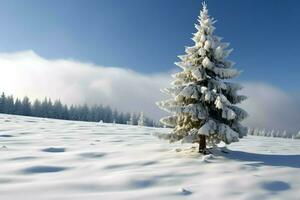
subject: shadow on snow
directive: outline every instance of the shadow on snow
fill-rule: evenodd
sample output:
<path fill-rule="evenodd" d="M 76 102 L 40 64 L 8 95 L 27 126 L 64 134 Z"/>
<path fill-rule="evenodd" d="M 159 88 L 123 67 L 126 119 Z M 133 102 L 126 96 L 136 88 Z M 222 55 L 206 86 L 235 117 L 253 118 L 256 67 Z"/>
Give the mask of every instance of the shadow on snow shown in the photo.
<path fill-rule="evenodd" d="M 284 155 L 264 154 L 251 153 L 249 152 L 235 151 L 227 150 L 229 154 L 221 154 L 225 157 L 231 159 L 247 162 L 255 162 L 248 164 L 248 165 L 260 167 L 261 166 L 280 166 L 285 167 L 300 168 L 300 155 Z"/>

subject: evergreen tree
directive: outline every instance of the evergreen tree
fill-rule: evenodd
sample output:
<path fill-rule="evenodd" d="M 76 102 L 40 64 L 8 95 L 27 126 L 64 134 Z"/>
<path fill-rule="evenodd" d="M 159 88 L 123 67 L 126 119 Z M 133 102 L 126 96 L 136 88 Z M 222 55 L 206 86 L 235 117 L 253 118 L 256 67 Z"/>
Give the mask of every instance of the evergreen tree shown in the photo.
<path fill-rule="evenodd" d="M 98 106 L 94 105 L 90 108 L 90 116 L 89 117 L 91 121 L 98 121 L 96 120 L 97 112 L 97 107 Z"/>
<path fill-rule="evenodd" d="M 140 126 L 144 126 L 145 124 L 145 120 L 143 112 L 141 112 L 139 117 L 138 124 Z"/>
<path fill-rule="evenodd" d="M 31 104 L 29 98 L 26 96 L 25 96 L 22 101 L 22 115 L 29 116 L 31 116 L 32 112 L 31 114 Z"/>
<path fill-rule="evenodd" d="M 243 127 L 240 123 L 247 115 L 245 111 L 234 105 L 247 98 L 236 93 L 243 87 L 234 83 L 226 82 L 225 79 L 234 78 L 240 74 L 237 70 L 232 68 L 233 62 L 226 59 L 232 50 L 227 50 L 229 44 L 221 42 L 221 38 L 213 35 L 215 28 L 214 26 L 215 20 L 209 16 L 207 6 L 203 2 L 203 8 L 200 13 L 199 20 L 199 24 L 195 25 L 197 31 L 192 38 L 195 43 L 194 46 L 185 48 L 186 54 L 178 57 L 182 60 L 175 64 L 184 70 L 173 75 L 175 80 L 171 83 L 175 86 L 163 90 L 166 94 L 170 95 L 174 98 L 166 101 L 159 102 L 158 106 L 174 115 L 162 118 L 161 122 L 174 128 L 173 132 L 169 134 L 161 134 L 160 137 L 167 139 L 171 142 L 182 140 L 182 142 L 199 143 L 199 152 L 203 153 L 207 153 L 206 146 L 212 147 L 222 141 L 228 144 L 235 142 L 247 134 L 247 128 Z"/>
<path fill-rule="evenodd" d="M 23 114 L 22 113 L 22 105 L 21 101 L 17 98 L 15 101 L 14 108 L 14 114 L 19 115 Z"/>
<path fill-rule="evenodd" d="M 46 105 L 47 111 L 47 113 L 46 117 L 50 118 L 54 118 L 55 116 L 54 117 L 54 112 L 53 107 L 52 100 L 49 98 Z"/>
<path fill-rule="evenodd" d="M 6 97 L 4 93 L 5 92 L 3 92 L 0 97 L 0 113 L 4 113 L 5 111 L 5 105 Z"/>
<path fill-rule="evenodd" d="M 14 98 L 11 94 L 11 96 L 7 96 L 5 103 L 4 112 L 5 113 L 10 114 L 14 114 Z"/>
<path fill-rule="evenodd" d="M 254 129 L 253 129 L 249 127 L 248 128 L 247 134 L 252 135 L 254 135 Z"/>
<path fill-rule="evenodd" d="M 79 107 L 78 110 L 79 108 L 79 120 L 86 121 L 90 120 L 89 119 L 89 115 L 90 111 L 88 106 L 86 105 L 88 104 L 84 104 L 84 105 Z"/>
<path fill-rule="evenodd" d="M 116 120 L 116 122 L 120 124 L 124 124 L 124 114 L 122 111 L 118 116 Z"/>
<path fill-rule="evenodd" d="M 33 104 L 32 107 L 32 115 L 37 117 L 41 117 L 42 115 L 42 107 L 41 102 L 37 99 L 36 99 Z"/>
<path fill-rule="evenodd" d="M 105 109 L 101 104 L 98 109 L 98 120 L 97 121 L 103 120 L 105 117 Z"/>
<path fill-rule="evenodd" d="M 67 120 L 71 119 L 69 117 L 69 110 L 67 105 L 64 105 L 62 109 L 62 117 L 63 119 Z"/>
<path fill-rule="evenodd" d="M 270 137 L 274 137 L 274 131 L 275 133 L 274 128 L 271 132 Z"/>
<path fill-rule="evenodd" d="M 284 130 L 281 136 L 283 138 L 287 138 L 288 136 L 286 130 Z"/>
<path fill-rule="evenodd" d="M 119 114 L 117 110 L 114 110 L 112 116 L 114 124 L 115 123 L 118 121 L 118 116 Z"/>
<path fill-rule="evenodd" d="M 104 116 L 103 121 L 109 123 L 111 123 L 113 120 L 112 111 L 110 107 L 108 106 L 107 105 L 104 109 Z"/>
<path fill-rule="evenodd" d="M 265 129 L 263 129 L 261 130 L 259 135 L 262 136 L 266 136 L 266 132 Z"/>
<path fill-rule="evenodd" d="M 133 113 L 133 125 L 138 125 L 138 123 L 139 115 L 138 115 L 135 113 Z"/>
<path fill-rule="evenodd" d="M 253 135 L 256 136 L 257 136 L 259 131 L 258 128 L 255 128 L 253 132 Z"/>
<path fill-rule="evenodd" d="M 69 109 L 69 119 L 73 120 L 77 120 L 76 117 L 76 109 L 74 105 L 71 105 Z"/>
<path fill-rule="evenodd" d="M 50 118 L 51 116 L 51 111 L 52 113 L 51 108 L 52 104 L 50 99 L 49 98 L 49 102 L 47 98 L 44 98 L 44 99 L 41 105 L 41 117 L 46 117 Z"/>
<path fill-rule="evenodd" d="M 54 103 L 53 108 L 53 112 L 54 118 L 61 119 L 63 118 L 62 114 L 63 108 L 63 106 L 60 100 L 56 100 Z"/>
<path fill-rule="evenodd" d="M 300 139 L 300 131 L 293 137 L 296 139 Z"/>
<path fill-rule="evenodd" d="M 134 114 L 132 113 L 131 112 L 129 120 L 127 124 L 132 125 L 134 125 Z"/>
<path fill-rule="evenodd" d="M 121 123 L 125 124 L 129 124 L 131 114 L 129 113 L 125 113 L 124 115 L 123 122 Z"/>

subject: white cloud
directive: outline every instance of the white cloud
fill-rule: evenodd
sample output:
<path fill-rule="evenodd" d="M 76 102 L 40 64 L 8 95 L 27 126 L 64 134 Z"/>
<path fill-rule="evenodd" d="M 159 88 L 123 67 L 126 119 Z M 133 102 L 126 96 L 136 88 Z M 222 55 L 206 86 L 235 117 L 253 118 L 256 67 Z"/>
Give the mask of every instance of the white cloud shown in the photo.
<path fill-rule="evenodd" d="M 18 97 L 29 96 L 31 99 L 38 98 L 50 97 L 54 99 L 60 99 L 64 102 L 70 104 L 78 104 L 82 103 L 111 105 L 112 107 L 123 111 L 138 112 L 143 111 L 152 117 L 158 118 L 162 112 L 156 107 L 155 102 L 164 97 L 159 90 L 159 89 L 168 85 L 170 81 L 170 76 L 166 74 L 161 74 L 145 75 L 131 70 L 112 67 L 105 67 L 99 66 L 89 63 L 84 63 L 72 60 L 66 60 L 62 59 L 56 60 L 49 60 L 41 57 L 32 51 L 25 51 L 14 53 L 4 53 L 0 54 L 0 90 Z"/>
<path fill-rule="evenodd" d="M 70 104 L 78 104 L 82 103 L 95 104 L 100 103 L 105 105 L 109 105 L 120 110 L 134 112 L 144 111 L 150 117 L 157 118 L 167 114 L 156 107 L 155 102 L 166 97 L 158 89 L 169 86 L 171 78 L 169 73 L 153 74 L 150 75 L 138 73 L 128 69 L 98 66 L 90 63 L 85 63 L 73 60 L 60 59 L 56 60 L 51 60 L 41 57 L 32 51 L 25 51 L 14 53 L 4 53 L 0 54 L 0 91 L 20 97 L 27 95 L 31 98 L 43 98 L 46 96 L 55 99 L 60 99 L 64 102 Z M 273 127 L 277 129 L 300 129 L 300 103 L 298 102 L 288 94 L 283 92 L 279 89 L 263 83 L 248 82 L 244 84 L 245 88 L 242 92 L 250 97 L 241 105 L 249 112 L 250 116 L 245 122 L 252 126 L 269 128 Z"/>
<path fill-rule="evenodd" d="M 245 121 L 247 125 L 254 127 L 273 129 L 284 129 L 292 131 L 300 130 L 300 103 L 298 99 L 287 93 L 281 90 L 270 85 L 264 83 L 252 82 L 248 82 L 243 84 L 245 89 L 241 92 L 248 96 L 248 100 L 244 101 L 241 105 L 250 115 Z"/>

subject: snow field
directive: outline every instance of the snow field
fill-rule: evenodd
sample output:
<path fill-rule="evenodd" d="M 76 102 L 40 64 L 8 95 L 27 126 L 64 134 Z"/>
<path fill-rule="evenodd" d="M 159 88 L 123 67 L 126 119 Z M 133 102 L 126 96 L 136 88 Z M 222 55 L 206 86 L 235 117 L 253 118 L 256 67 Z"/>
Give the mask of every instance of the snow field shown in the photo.
<path fill-rule="evenodd" d="M 153 134 L 171 131 L 167 129 L 150 128 L 126 125 L 100 124 L 89 122 L 79 122 L 6 115 L 0 115 L 0 200 L 39 199 L 49 199 L 53 200 L 64 199 L 77 200 L 85 198 L 90 199 L 213 199 L 235 200 L 266 199 L 278 200 L 282 199 L 295 200 L 299 199 L 300 183 L 300 140 L 249 136 L 236 143 L 228 146 L 228 154 L 216 150 L 214 155 L 202 156 L 197 153 L 197 148 L 190 148 L 190 145 L 170 144 L 153 136 Z"/>

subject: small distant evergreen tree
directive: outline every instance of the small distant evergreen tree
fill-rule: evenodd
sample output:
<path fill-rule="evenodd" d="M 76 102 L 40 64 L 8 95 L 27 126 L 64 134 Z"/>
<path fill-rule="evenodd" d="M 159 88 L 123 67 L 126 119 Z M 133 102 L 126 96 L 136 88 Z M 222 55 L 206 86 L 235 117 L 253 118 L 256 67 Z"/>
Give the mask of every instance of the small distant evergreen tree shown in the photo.
<path fill-rule="evenodd" d="M 118 119 L 118 111 L 116 110 L 114 110 L 112 114 L 113 122 L 116 123 Z"/>
<path fill-rule="evenodd" d="M 124 114 L 125 120 L 124 118 L 125 121 L 124 122 L 125 124 L 129 124 L 130 122 L 131 114 L 130 113 L 126 113 Z"/>
<path fill-rule="evenodd" d="M 3 92 L 0 97 L 0 113 L 5 113 L 5 105 L 6 97 L 4 93 L 5 92 Z"/>
<path fill-rule="evenodd" d="M 104 115 L 104 121 L 110 123 L 113 121 L 112 111 L 110 107 L 108 106 L 107 105 L 104 109 L 104 113 L 103 111 Z"/>
<path fill-rule="evenodd" d="M 116 122 L 120 124 L 126 124 L 127 119 L 126 121 L 125 116 L 123 112 L 121 112 L 117 118 L 117 121 Z"/>
<path fill-rule="evenodd" d="M 31 103 L 28 97 L 26 96 L 25 96 L 22 101 L 22 115 L 29 116 L 31 116 L 32 112 L 31 114 Z"/>
<path fill-rule="evenodd" d="M 72 120 L 76 120 L 76 107 L 73 105 L 71 105 L 69 109 L 69 118 Z"/>
<path fill-rule="evenodd" d="M 130 125 L 134 125 L 134 114 L 132 113 L 131 112 L 129 120 L 127 124 Z"/>
<path fill-rule="evenodd" d="M 40 117 L 43 116 L 42 111 L 42 106 L 41 102 L 37 99 L 36 99 L 33 104 L 32 109 L 32 115 L 36 117 Z"/>
<path fill-rule="evenodd" d="M 259 131 L 258 128 L 255 128 L 253 132 L 253 135 L 256 136 L 257 136 Z"/>
<path fill-rule="evenodd" d="M 10 114 L 22 115 L 22 105 L 21 101 L 17 98 L 16 98 L 14 106 L 14 112 Z"/>
<path fill-rule="evenodd" d="M 274 137 L 275 132 L 274 129 L 271 131 L 270 137 Z"/>
<path fill-rule="evenodd" d="M 261 130 L 259 135 L 262 136 L 266 136 L 266 131 L 267 130 L 263 129 Z"/>
<path fill-rule="evenodd" d="M 64 119 L 69 120 L 70 119 L 68 106 L 66 105 L 64 105 L 62 109 L 62 117 L 63 115 L 62 119 Z"/>
<path fill-rule="evenodd" d="M 140 126 L 144 126 L 145 122 L 145 118 L 143 112 L 141 112 L 139 117 L 138 124 Z"/>
<path fill-rule="evenodd" d="M 54 118 L 59 119 L 63 119 L 62 113 L 63 115 L 62 109 L 63 111 L 63 106 L 60 100 L 56 100 L 54 103 L 53 108 L 53 112 Z"/>
<path fill-rule="evenodd" d="M 82 105 L 84 106 L 79 106 L 79 112 L 78 116 L 79 120 L 84 121 L 89 121 L 89 117 L 90 111 L 89 106 L 88 108 L 87 104 Z M 106 119 L 105 120 L 106 122 Z"/>
<path fill-rule="evenodd" d="M 287 138 L 288 136 L 286 130 L 284 130 L 281 136 L 283 137 L 281 138 Z"/>
<path fill-rule="evenodd" d="M 6 100 L 5 101 L 4 113 L 13 113 L 14 111 L 14 98 L 11 94 L 11 96 L 7 96 Z"/>
<path fill-rule="evenodd" d="M 294 137 L 294 139 L 300 139 L 300 130 Z"/>

